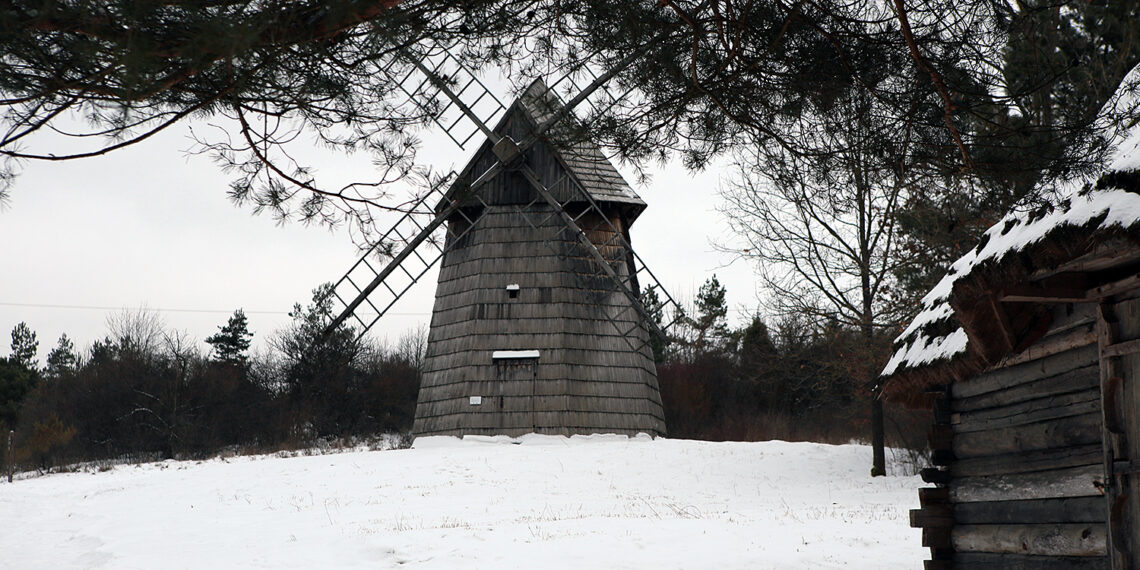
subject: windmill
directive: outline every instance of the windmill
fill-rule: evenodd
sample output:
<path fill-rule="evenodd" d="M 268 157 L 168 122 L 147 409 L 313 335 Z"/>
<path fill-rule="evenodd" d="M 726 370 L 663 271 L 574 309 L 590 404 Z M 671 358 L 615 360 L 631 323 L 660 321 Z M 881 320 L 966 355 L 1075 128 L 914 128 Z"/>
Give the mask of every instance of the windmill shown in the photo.
<path fill-rule="evenodd" d="M 665 428 L 653 357 L 653 346 L 664 342 L 666 324 L 657 322 L 662 314 L 680 315 L 675 303 L 629 245 L 629 226 L 646 207 L 595 144 L 558 136 L 573 121 L 572 108 L 579 104 L 613 104 L 619 99 L 604 86 L 620 67 L 596 76 L 583 66 L 550 86 L 536 79 L 509 108 L 505 106 L 445 48 L 434 46 L 403 55 L 411 70 L 394 79 L 412 102 L 432 111 L 437 123 L 461 148 L 481 133 L 487 138 L 448 189 L 436 188 L 420 199 L 334 286 L 335 296 L 345 307 L 328 328 L 330 332 L 352 318 L 364 333 L 433 266 L 442 260 L 414 429 L 417 435 L 442 434 L 607 433 L 665 433 Z M 391 243 L 404 246 L 379 270 L 371 259 Z M 555 94 L 557 89 L 576 93 L 566 104 Z M 657 300 L 647 308 L 642 299 Z M 487 124 L 499 116 L 494 129 Z"/>

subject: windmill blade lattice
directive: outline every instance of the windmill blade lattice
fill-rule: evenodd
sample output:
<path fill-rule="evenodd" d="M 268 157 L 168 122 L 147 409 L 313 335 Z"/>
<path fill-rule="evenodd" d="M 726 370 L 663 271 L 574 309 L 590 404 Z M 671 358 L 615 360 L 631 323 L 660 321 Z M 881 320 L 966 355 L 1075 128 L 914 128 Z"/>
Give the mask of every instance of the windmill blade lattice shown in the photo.
<path fill-rule="evenodd" d="M 537 190 L 538 198 L 525 205 L 516 205 L 515 209 L 533 230 L 549 224 L 551 217 L 559 217 L 561 225 L 554 238 L 546 243 L 556 255 L 562 254 L 555 244 L 576 241 L 562 239 L 568 234 L 576 239 L 580 255 L 592 261 L 578 276 L 581 281 L 602 279 L 612 281 L 625 296 L 638 302 L 619 305 L 602 304 L 597 307 L 632 349 L 639 352 L 652 347 L 651 338 L 668 339 L 667 331 L 680 320 L 682 313 L 679 304 L 671 297 L 633 249 L 620 230 L 616 227 L 590 194 L 569 176 L 563 176 L 548 187 L 542 183 L 537 174 L 524 165 L 521 169 L 525 179 Z M 646 307 L 642 301 L 650 291 L 659 299 L 656 307 Z M 643 324 L 649 330 L 650 338 L 638 338 L 637 332 Z M 553 206 L 553 212 L 535 206 L 541 203 Z M 554 195 L 568 195 L 572 198 L 560 202 Z M 670 321 L 658 322 L 658 316 L 671 315 Z M 572 192 L 551 192 L 566 187 L 574 188 Z M 626 271 L 618 271 L 617 266 L 628 264 Z"/>
<path fill-rule="evenodd" d="M 478 77 L 452 53 L 456 46 L 448 47 L 427 41 L 414 47 L 402 50 L 380 69 L 412 103 L 428 114 L 452 141 L 464 150 L 473 139 L 477 145 L 483 141 L 477 134 L 491 135 L 488 127 L 506 108 Z"/>
<path fill-rule="evenodd" d="M 335 299 L 343 308 L 325 330 L 326 336 L 351 318 L 359 327 L 358 337 L 363 335 L 425 274 L 429 271 L 460 238 L 476 226 L 480 218 L 478 213 L 481 209 L 460 207 L 464 200 L 481 200 L 476 196 L 449 197 L 436 187 L 422 197 L 334 284 L 333 293 Z M 467 222 L 458 232 L 445 224 L 446 220 L 455 214 Z M 391 259 L 379 269 L 375 269 L 384 257 Z M 437 215 L 431 208 L 434 202 L 440 209 Z M 422 221 L 426 215 L 431 215 L 431 220 Z M 364 307 L 371 309 L 369 313 L 361 312 Z"/>
<path fill-rule="evenodd" d="M 460 235 L 437 239 L 429 239 L 457 211 L 465 217 L 464 233 L 477 225 L 483 208 L 463 209 L 459 204 L 477 195 L 478 188 L 506 167 L 520 171 L 544 201 L 554 208 L 565 228 L 595 262 L 594 269 L 605 275 L 630 302 L 629 307 L 605 316 L 629 343 L 640 326 L 645 326 L 653 338 L 668 343 L 667 329 L 681 317 L 680 308 L 632 249 L 621 233 L 604 215 L 596 216 L 605 228 L 591 227 L 593 233 L 602 228 L 608 237 L 599 246 L 579 223 L 588 212 L 602 214 L 587 190 L 568 178 L 560 183 L 572 186 L 574 201 L 589 205 L 575 217 L 567 213 L 566 203 L 559 202 L 525 163 L 525 153 L 543 134 L 571 114 L 574 105 L 583 104 L 600 113 L 622 103 L 628 93 L 614 94 L 606 85 L 622 66 L 633 60 L 635 53 L 606 73 L 596 74 L 585 62 L 554 83 L 549 95 L 557 101 L 559 91 L 569 97 L 569 103 L 554 106 L 542 118 L 534 134 L 519 143 L 494 133 L 488 124 L 506 109 L 496 96 L 447 48 L 432 44 L 416 53 L 405 51 L 406 62 L 393 61 L 383 69 L 412 102 L 429 113 L 446 134 L 462 149 L 481 131 L 491 141 L 499 162 L 481 174 L 462 197 L 433 192 L 422 198 L 412 211 L 423 211 L 429 198 L 439 198 L 430 222 L 420 222 L 414 213 L 405 214 L 336 285 L 336 299 L 345 307 L 325 331 L 328 335 L 351 317 L 361 326 L 361 336 L 444 255 L 449 244 L 457 243 Z M 617 247 L 629 252 L 627 277 L 619 276 L 601 250 Z M 378 272 L 369 258 L 375 256 L 379 247 L 387 247 L 390 255 L 398 244 L 404 247 Z M 648 310 L 642 303 L 641 295 L 653 291 L 661 304 Z M 373 311 L 366 319 L 354 313 L 365 305 Z M 423 243 L 430 243 L 431 253 L 426 255 L 415 252 Z M 673 315 L 670 321 L 659 324 L 653 315 Z M 634 349 L 640 351 L 649 345 L 646 338 Z M 628 318 L 631 306 L 641 319 Z M 400 76 L 401 64 L 411 64 Z M 374 294 L 382 295 L 379 301 L 369 299 Z"/>

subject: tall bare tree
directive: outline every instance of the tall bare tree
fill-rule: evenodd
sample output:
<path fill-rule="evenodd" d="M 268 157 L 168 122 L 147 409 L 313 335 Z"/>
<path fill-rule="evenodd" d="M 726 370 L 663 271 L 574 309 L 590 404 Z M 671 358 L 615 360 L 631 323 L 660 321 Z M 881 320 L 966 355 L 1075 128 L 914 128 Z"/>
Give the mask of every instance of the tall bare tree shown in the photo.
<path fill-rule="evenodd" d="M 881 330 L 898 324 L 902 314 L 889 295 L 899 261 L 895 211 L 912 181 L 907 172 L 908 133 L 896 131 L 892 122 L 884 122 L 873 97 L 851 90 L 832 107 L 831 113 L 814 114 L 801 131 L 799 144 L 817 150 L 813 157 L 796 156 L 779 145 L 757 144 L 750 153 L 737 155 L 738 176 L 723 192 L 727 204 L 722 209 L 743 244 L 732 249 L 755 262 L 774 311 L 783 315 L 808 315 L 821 321 L 853 327 L 861 332 L 868 353 L 851 360 L 851 378 L 869 389 L 879 366 L 872 349 Z M 873 474 L 885 474 L 881 401 L 872 397 L 872 442 L 875 448 Z"/>

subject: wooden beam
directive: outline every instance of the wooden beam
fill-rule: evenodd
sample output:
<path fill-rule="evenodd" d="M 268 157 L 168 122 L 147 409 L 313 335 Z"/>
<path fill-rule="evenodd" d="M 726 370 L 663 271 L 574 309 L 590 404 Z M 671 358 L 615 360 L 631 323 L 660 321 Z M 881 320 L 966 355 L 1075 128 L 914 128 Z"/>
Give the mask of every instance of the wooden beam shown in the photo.
<path fill-rule="evenodd" d="M 925 468 L 920 471 L 920 477 L 924 482 L 939 485 L 943 485 L 948 484 L 951 480 L 951 476 L 950 471 L 936 468 Z"/>
<path fill-rule="evenodd" d="M 1097 334 L 1094 328 L 1090 326 L 1084 326 L 1051 337 L 1047 337 L 1033 344 L 1024 350 L 1014 355 L 1007 357 L 997 364 L 995 368 L 1003 368 L 1043 358 L 1081 347 L 1097 343 Z"/>
<path fill-rule="evenodd" d="M 930 527 L 922 529 L 922 546 L 932 548 L 951 548 L 952 544 L 951 527 Z"/>
<path fill-rule="evenodd" d="M 1012 288 L 1004 291 L 999 300 L 1003 303 L 1031 303 L 1052 304 L 1081 303 L 1089 301 L 1086 291 L 1043 291 L 1035 294 L 1031 289 Z"/>
<path fill-rule="evenodd" d="M 1083 273 L 1064 273 L 1026 284 L 1013 286 L 1003 289 L 999 295 L 999 301 L 1004 302 L 1068 303 L 1086 302 L 1087 298 L 1088 287 L 1087 282 L 1087 275 Z"/>
<path fill-rule="evenodd" d="M 949 502 L 949 490 L 944 487 L 925 487 L 918 489 L 921 505 L 940 504 L 945 504 Z"/>
<path fill-rule="evenodd" d="M 1029 524 L 1052 523 L 1104 523 L 1107 519 L 1108 508 L 1105 499 L 1100 496 L 1031 500 L 1003 501 L 960 503 L 954 505 L 953 515 L 957 524 Z"/>
<path fill-rule="evenodd" d="M 999 339 L 1002 343 L 1002 354 L 1010 353 L 1016 344 L 1016 340 L 1008 315 L 996 296 L 992 295 L 988 297 L 989 304 L 999 333 Z"/>
<path fill-rule="evenodd" d="M 1026 385 L 1086 367 L 1090 368 L 1095 381 L 1088 386 L 1095 388 L 1098 362 L 1098 348 L 1093 344 L 1069 351 L 1065 351 L 1046 356 L 1038 360 L 1004 368 L 991 369 L 981 374 L 964 381 L 957 382 L 951 385 L 952 400 L 951 405 L 955 412 L 961 410 L 962 399 L 987 393 L 1004 391 L 1015 386 Z"/>
<path fill-rule="evenodd" d="M 952 561 L 948 560 L 924 560 L 924 570 L 953 570 L 954 566 Z"/>
<path fill-rule="evenodd" d="M 1100 411 L 1101 399 L 1096 389 L 1085 389 L 1072 392 L 1054 395 L 1004 406 L 965 412 L 958 412 L 953 415 L 954 430 L 958 433 L 1008 428 L 1014 426 Z"/>
<path fill-rule="evenodd" d="M 1133 240 L 1121 238 L 1113 238 L 1108 240 L 1100 241 L 1094 245 L 1088 253 L 1049 269 L 1036 271 L 1031 276 L 1031 280 L 1040 280 L 1050 276 L 1068 273 L 1086 273 L 1100 271 L 1116 267 L 1121 267 L 1140 260 L 1140 249 Z"/>
<path fill-rule="evenodd" d="M 1044 421 L 995 429 L 957 434 L 953 441 L 953 450 L 956 457 L 961 458 L 979 457 L 1006 454 L 1012 454 L 1099 443 L 1101 439 L 1102 420 L 1100 411 L 1094 405 L 1092 411 L 1084 414 L 1056 418 Z"/>
<path fill-rule="evenodd" d="M 1028 376 L 1030 382 L 975 396 L 956 399 L 951 403 L 956 412 L 966 412 L 1002 406 L 1007 406 L 1037 399 L 1080 390 L 1096 389 L 1099 385 L 1098 368 L 1094 360 L 1091 364 L 1055 375 L 1046 376 L 1047 372 L 1042 372 L 1035 376 Z M 1032 364 L 1044 367 L 1044 361 L 1038 361 Z"/>
<path fill-rule="evenodd" d="M 1102 357 L 1117 357 L 1132 354 L 1140 353 L 1140 339 L 1134 339 L 1128 341 L 1120 342 L 1103 347 L 1101 353 Z"/>
<path fill-rule="evenodd" d="M 1090 496 L 1099 496 L 1101 492 L 1096 483 L 1103 484 L 1104 474 L 1104 466 L 1100 464 L 1049 471 L 1009 475 L 956 478 L 949 483 L 951 501 L 956 503 L 1058 498 Z"/>
<path fill-rule="evenodd" d="M 1088 291 L 1087 297 L 1091 300 L 1100 301 L 1129 290 L 1140 288 L 1140 274 L 1127 277 L 1114 282 L 1109 283 L 1093 288 Z"/>
<path fill-rule="evenodd" d="M 1040 471 L 1047 471 L 1098 464 L 1102 463 L 1102 451 L 1100 441 L 1087 445 L 1065 448 L 1056 448 L 1017 454 L 1000 455 L 963 459 L 959 459 L 952 464 L 951 471 L 955 477 L 974 477 L 994 475 L 1010 475 Z"/>
<path fill-rule="evenodd" d="M 951 531 L 953 547 L 959 552 L 980 552 L 1035 555 L 1040 556 L 1072 556 L 1093 557 L 1106 555 L 1106 529 L 1104 524 L 1027 524 L 1023 525 L 958 525 Z"/>
<path fill-rule="evenodd" d="M 913 509 L 909 511 L 910 527 L 915 528 L 944 527 L 954 526 L 955 521 L 953 507 L 948 504 L 943 505 L 929 505 L 925 506 L 920 509 Z"/>
<path fill-rule="evenodd" d="M 1089 288 L 1087 274 L 1073 274 L 1069 273 L 1050 277 L 1045 280 L 1022 285 L 1007 287 L 998 295 L 998 301 L 1005 303 L 1013 303 L 1028 302 L 1049 304 L 1098 302 L 1124 292 L 1140 288 L 1140 274 L 1128 276 L 1119 280 Z"/>
<path fill-rule="evenodd" d="M 1117 359 L 1105 355 L 1103 350 L 1117 343 L 1118 338 L 1116 309 L 1112 304 L 1102 301 L 1097 308 L 1097 325 L 1099 356 L 1099 374 L 1102 397 L 1108 399 L 1104 403 L 1110 405 L 1112 410 L 1102 405 L 1102 467 L 1106 475 L 1101 487 L 1108 505 L 1118 505 L 1120 497 L 1127 497 L 1127 490 L 1121 477 L 1113 476 L 1113 467 L 1124 445 L 1120 436 L 1111 430 L 1120 428 L 1115 408 L 1121 403 L 1113 400 L 1121 396 L 1120 391 L 1121 387 L 1112 380 L 1119 377 Z M 1122 527 L 1110 515 L 1106 552 L 1111 569 L 1131 567 L 1130 553 L 1133 545 Z"/>
<path fill-rule="evenodd" d="M 1052 557 L 1017 554 L 969 553 L 960 553 L 954 557 L 954 568 L 977 570 L 1108 570 L 1108 563 L 1106 557 Z"/>

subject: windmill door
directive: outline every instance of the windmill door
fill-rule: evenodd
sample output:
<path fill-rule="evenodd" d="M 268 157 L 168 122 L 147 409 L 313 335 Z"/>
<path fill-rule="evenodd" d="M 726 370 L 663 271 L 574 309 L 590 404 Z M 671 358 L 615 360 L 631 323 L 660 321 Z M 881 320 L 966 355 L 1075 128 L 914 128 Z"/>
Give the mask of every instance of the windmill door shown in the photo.
<path fill-rule="evenodd" d="M 488 394 L 491 400 L 485 410 L 497 412 L 497 420 L 493 426 L 487 426 L 500 430 L 496 433 L 522 434 L 534 432 L 535 426 L 534 404 L 537 369 L 537 358 L 514 358 L 495 360 L 495 379 L 489 387 Z"/>

